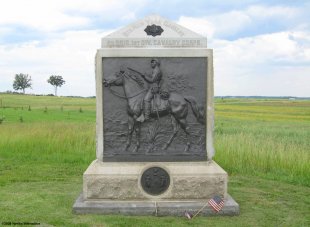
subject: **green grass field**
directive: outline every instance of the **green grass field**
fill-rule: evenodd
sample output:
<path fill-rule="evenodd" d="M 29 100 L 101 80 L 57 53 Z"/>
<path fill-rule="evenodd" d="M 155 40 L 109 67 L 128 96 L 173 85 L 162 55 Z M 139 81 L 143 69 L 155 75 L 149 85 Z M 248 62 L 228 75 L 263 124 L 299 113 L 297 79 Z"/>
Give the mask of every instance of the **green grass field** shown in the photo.
<path fill-rule="evenodd" d="M 215 159 L 229 174 L 228 191 L 240 205 L 241 216 L 233 217 L 198 217 L 193 220 L 171 217 L 140 217 L 85 215 L 75 215 L 71 213 L 72 205 L 82 189 L 82 174 L 95 156 L 95 99 L 87 98 L 71 98 L 0 94 L 0 223 L 11 222 L 37 222 L 47 226 L 310 226 L 310 100 L 216 99 L 215 104 L 215 144 L 216 152 Z"/>

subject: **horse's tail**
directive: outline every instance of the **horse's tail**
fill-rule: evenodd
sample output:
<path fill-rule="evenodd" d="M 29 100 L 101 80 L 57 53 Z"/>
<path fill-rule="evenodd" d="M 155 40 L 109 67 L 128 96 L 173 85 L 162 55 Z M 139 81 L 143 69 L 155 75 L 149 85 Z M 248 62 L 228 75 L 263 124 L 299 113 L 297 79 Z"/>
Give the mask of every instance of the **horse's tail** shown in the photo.
<path fill-rule="evenodd" d="M 205 122 L 205 115 L 204 110 L 202 106 L 198 105 L 194 97 L 190 96 L 187 96 L 183 98 L 190 104 L 190 105 L 192 109 L 194 115 L 199 123 L 204 124 Z"/>

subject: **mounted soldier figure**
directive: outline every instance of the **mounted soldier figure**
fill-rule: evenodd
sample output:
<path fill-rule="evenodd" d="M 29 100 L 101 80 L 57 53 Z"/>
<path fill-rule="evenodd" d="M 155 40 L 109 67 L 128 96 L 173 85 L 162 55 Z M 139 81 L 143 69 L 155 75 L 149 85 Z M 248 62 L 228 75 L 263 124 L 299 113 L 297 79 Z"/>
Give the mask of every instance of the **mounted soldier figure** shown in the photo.
<path fill-rule="evenodd" d="M 151 102 L 155 95 L 159 93 L 160 89 L 160 84 L 162 77 L 162 73 L 159 67 L 160 65 L 160 63 L 158 59 L 154 58 L 151 61 L 152 72 L 151 75 L 148 76 L 148 75 L 141 74 L 144 80 L 150 84 L 150 86 L 144 98 L 144 114 L 145 120 L 149 120 L 151 112 Z"/>
<path fill-rule="evenodd" d="M 155 104 L 157 115 L 160 110 L 158 109 L 165 110 L 167 107 L 167 101 L 169 97 L 169 93 L 160 91 L 161 80 L 162 78 L 162 73 L 159 67 L 160 63 L 158 59 L 154 58 L 152 60 L 151 58 L 151 63 L 152 73 L 149 75 L 144 74 L 136 70 L 129 67 L 126 67 L 130 70 L 134 72 L 139 74 L 149 85 L 149 87 L 147 90 L 143 99 L 143 109 L 144 117 L 142 114 L 139 118 L 138 121 L 142 121 L 141 122 L 149 120 L 152 113 L 152 101 L 157 93 L 162 100 L 162 101 L 158 103 L 158 105 Z"/>

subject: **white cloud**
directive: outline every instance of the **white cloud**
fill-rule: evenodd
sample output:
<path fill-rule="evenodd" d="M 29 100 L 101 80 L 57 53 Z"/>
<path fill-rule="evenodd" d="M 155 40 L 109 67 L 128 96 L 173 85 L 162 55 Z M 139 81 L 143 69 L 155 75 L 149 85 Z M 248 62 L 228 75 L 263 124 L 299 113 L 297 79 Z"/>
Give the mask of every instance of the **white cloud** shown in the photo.
<path fill-rule="evenodd" d="M 303 8 L 279 6 L 267 6 L 255 5 L 242 10 L 235 10 L 205 17 L 198 18 L 180 16 L 178 23 L 203 35 L 207 36 L 209 41 L 208 46 L 214 50 L 215 78 L 215 95 L 283 95 L 310 96 L 310 92 L 309 88 L 310 82 L 310 40 L 309 23 L 302 20 Z M 223 37 L 230 36 L 249 30 L 254 30 L 259 34 L 259 25 L 263 25 L 267 26 L 271 23 L 289 24 L 292 20 L 296 20 L 296 25 L 294 30 L 289 30 L 289 25 L 285 31 L 239 38 L 231 41 L 223 39 Z"/>
<path fill-rule="evenodd" d="M 280 67 L 278 68 L 266 67 L 264 72 L 252 70 L 249 71 L 245 70 L 237 70 L 232 67 L 228 67 L 231 71 L 230 73 L 226 72 L 221 72 L 221 70 L 216 70 L 215 79 L 215 95 L 221 96 L 228 95 L 241 95 L 276 96 L 288 96 L 309 97 L 310 95 L 309 87 L 310 81 L 310 67 L 303 66 L 301 67 Z"/>
<path fill-rule="evenodd" d="M 264 19 L 280 17 L 286 20 L 292 18 L 296 16 L 300 11 L 298 8 L 292 7 L 278 6 L 268 7 L 257 5 L 253 5 L 255 6 L 250 6 L 246 11 L 245 13 L 251 16 L 256 18 L 260 18 Z"/>
<path fill-rule="evenodd" d="M 135 18 L 135 11 L 145 4 L 145 0 L 131 0 L 124 2 L 120 0 L 92 0 L 91 2 L 87 0 L 33 0 L 10 0 L 2 4 L 0 8 L 0 25 L 7 25 L 24 26 L 41 31 L 47 32 L 61 30 L 61 29 L 84 26 L 91 25 L 93 17 L 99 17 L 101 21 L 105 21 L 110 18 L 111 19 L 120 18 L 124 20 Z"/>
<path fill-rule="evenodd" d="M 234 41 L 214 40 L 211 45 L 214 49 L 215 79 L 215 91 L 216 95 L 273 95 L 277 96 L 281 95 L 310 96 L 310 92 L 309 88 L 310 82 L 310 32 L 280 32 L 275 33 L 239 39 Z"/>
<path fill-rule="evenodd" d="M 231 35 L 235 34 L 247 26 L 251 25 L 251 18 L 247 15 L 245 13 L 236 11 L 231 12 L 213 16 L 199 18 L 187 17 L 181 16 L 177 23 L 194 31 L 210 38 L 227 35 Z"/>
<path fill-rule="evenodd" d="M 293 32 L 286 31 L 288 32 L 282 32 L 262 35 L 251 37 L 244 38 L 233 41 L 219 40 L 213 40 L 212 47 L 218 50 L 222 55 L 223 59 L 231 59 L 228 61 L 235 61 L 244 63 L 247 65 L 253 65 L 263 63 L 263 64 L 272 63 L 282 62 L 284 61 L 288 63 L 299 63 L 310 62 L 309 54 L 310 46 L 310 32 Z M 299 42 L 303 39 L 303 43 Z"/>
<path fill-rule="evenodd" d="M 33 90 L 28 92 L 48 94 L 53 92 L 53 88 L 46 81 L 50 75 L 55 74 L 63 76 L 66 81 L 65 85 L 59 89 L 59 95 L 81 95 L 86 96 L 95 95 L 94 58 L 96 49 L 100 48 L 100 40 L 109 32 L 103 33 L 100 29 L 76 31 L 89 26 L 97 26 L 98 21 L 104 23 L 115 20 L 119 22 L 135 19 L 137 10 L 146 4 L 147 0 L 130 0 L 126 1 L 116 0 L 94 0 L 90 1 L 84 0 L 10 0 L 2 4 L 0 8 L 0 35 L 7 35 L 13 32 L 16 25 L 28 27 L 46 34 L 46 40 L 29 41 L 19 44 L 8 44 L 0 46 L 0 91 L 12 90 L 12 82 L 16 73 L 27 73 L 33 77 Z M 297 23 L 294 31 L 284 31 L 241 38 L 231 41 L 222 39 L 227 35 L 237 34 L 249 28 L 253 28 L 263 21 L 279 21 L 285 23 L 295 19 L 301 12 L 300 8 L 277 6 L 265 6 L 255 5 L 242 10 L 234 10 L 201 18 L 180 16 L 178 23 L 201 34 L 209 36 L 209 48 L 214 49 L 215 79 L 215 95 L 287 95 L 310 96 L 307 84 L 310 84 L 310 39 L 309 24 L 306 20 Z M 67 29 L 72 30 L 62 32 Z"/>
<path fill-rule="evenodd" d="M 62 37 L 42 43 L 37 41 L 11 46 L 0 46 L 1 72 L 1 80 L 0 91 L 12 90 L 12 84 L 15 74 L 20 73 L 25 73 L 32 76 L 33 84 L 33 89 L 26 92 L 41 94 L 53 93 L 53 89 L 46 81 L 49 76 L 53 74 L 60 75 L 66 80 L 66 84 L 59 90 L 59 95 L 77 95 L 90 96 L 95 95 L 94 57 L 97 49 L 99 49 L 101 44 L 101 38 L 113 31 L 102 32 L 95 30 L 90 31 L 72 31 L 64 33 Z"/>
<path fill-rule="evenodd" d="M 34 0 L 24 1 L 14 0 L 10 0 L 1 6 L 0 11 L 0 24 L 12 24 L 14 25 L 31 27 L 31 28 L 43 31 L 54 31 L 60 29 L 66 28 L 72 26 L 85 25 L 89 23 L 89 19 L 84 17 L 78 16 L 74 16 L 66 15 L 63 11 L 60 6 L 59 1 L 53 1 L 52 5 L 50 0 L 50 2 Z"/>
<path fill-rule="evenodd" d="M 179 24 L 191 30 L 208 37 L 213 37 L 215 31 L 215 27 L 214 26 L 208 19 L 204 18 L 197 18 L 181 16 L 177 22 Z"/>
<path fill-rule="evenodd" d="M 1 27 L 0 28 L 0 37 L 5 35 L 13 31 L 13 29 L 9 27 L 5 26 Z M 1 42 L 1 37 L 0 40 Z"/>
<path fill-rule="evenodd" d="M 266 23 L 276 20 L 282 23 L 287 22 L 300 13 L 300 9 L 296 8 L 288 7 L 272 6 L 266 6 L 254 5 L 256 6 L 251 6 L 243 10 L 235 10 L 219 14 L 206 16 L 207 17 L 194 18 L 196 17 L 187 17 L 181 16 L 178 21 L 178 23 L 196 32 L 206 36 L 210 39 L 220 37 L 230 36 L 234 35 L 243 30 L 252 26 L 257 26 L 257 22 L 264 20 L 266 21 Z"/>
<path fill-rule="evenodd" d="M 310 83 L 310 32 L 280 32 L 275 33 L 239 39 L 234 41 L 220 40 L 214 40 L 208 45 L 214 49 L 215 79 L 215 95 L 283 95 L 310 96 L 309 86 L 304 86 Z M 69 31 L 55 39 L 43 42 L 31 42 L 20 45 L 6 46 L 0 46 L 0 76 L 1 80 L 0 91 L 12 90 L 12 82 L 16 73 L 27 73 L 33 77 L 33 90 L 26 91 L 41 94 L 53 93 L 53 87 L 46 82 L 48 76 L 53 74 L 62 75 L 66 81 L 65 85 L 59 89 L 59 95 L 77 95 L 90 96 L 95 95 L 94 58 L 96 49 L 100 48 L 100 39 L 112 31 L 102 32 L 96 30 L 88 31 Z"/>

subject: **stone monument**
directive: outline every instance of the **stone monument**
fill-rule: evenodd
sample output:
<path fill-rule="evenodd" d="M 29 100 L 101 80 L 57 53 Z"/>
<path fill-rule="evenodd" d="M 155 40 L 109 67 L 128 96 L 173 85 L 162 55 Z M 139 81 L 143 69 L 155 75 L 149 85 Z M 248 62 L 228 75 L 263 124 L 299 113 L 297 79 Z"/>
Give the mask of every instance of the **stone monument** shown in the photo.
<path fill-rule="evenodd" d="M 211 159 L 214 155 L 213 138 L 214 118 L 213 95 L 213 60 L 212 49 L 208 49 L 206 38 L 159 16 L 149 16 L 115 32 L 103 38 L 101 48 L 96 53 L 96 90 L 97 108 L 96 149 L 97 159 L 93 161 L 85 172 L 83 178 L 83 192 L 72 207 L 75 213 L 125 214 L 132 215 L 183 215 L 185 211 L 194 212 L 205 206 L 199 215 L 210 215 L 215 214 L 211 208 L 204 205 L 215 195 L 222 197 L 225 202 L 222 210 L 216 214 L 233 215 L 239 214 L 239 206 L 227 193 L 227 173 Z"/>

